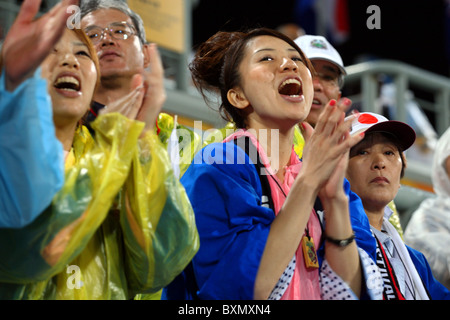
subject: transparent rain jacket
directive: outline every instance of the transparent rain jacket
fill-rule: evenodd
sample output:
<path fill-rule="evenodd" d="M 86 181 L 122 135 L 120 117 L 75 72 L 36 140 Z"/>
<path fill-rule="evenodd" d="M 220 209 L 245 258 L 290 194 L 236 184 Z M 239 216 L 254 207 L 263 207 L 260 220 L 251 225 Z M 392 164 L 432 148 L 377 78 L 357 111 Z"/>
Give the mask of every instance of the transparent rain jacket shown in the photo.
<path fill-rule="evenodd" d="M 450 290 L 450 179 L 445 167 L 446 161 L 450 154 L 450 128 L 448 128 L 439 139 L 434 151 L 433 161 L 431 169 L 431 178 L 435 194 L 429 198 L 425 199 L 412 215 L 405 232 L 405 240 L 408 245 L 423 253 L 428 261 L 435 278 Z"/>
<path fill-rule="evenodd" d="M 51 204 L 34 222 L 22 229 L 0 229 L 0 299 L 132 299 L 136 294 L 157 292 L 181 272 L 198 250 L 199 242 L 192 208 L 183 188 L 174 176 L 167 154 L 156 134 L 148 131 L 143 138 L 138 138 L 145 124 L 135 121 L 131 121 L 119 114 L 114 113 L 101 116 L 92 124 L 97 133 L 94 141 L 85 127 L 79 127 L 74 138 L 73 148 L 66 161 L 66 177 L 64 186 L 56 195 Z"/>
<path fill-rule="evenodd" d="M 190 165 L 194 156 L 201 148 L 199 135 L 192 130 L 184 126 L 177 123 L 176 126 L 176 136 L 174 141 L 173 131 L 175 124 L 174 118 L 170 115 L 165 113 L 160 113 L 157 120 L 156 130 L 159 138 L 163 145 L 168 149 L 173 165 L 179 165 L 179 177 L 181 177 Z M 176 159 L 170 152 L 173 147 L 174 143 L 176 143 L 178 150 L 178 156 Z"/>

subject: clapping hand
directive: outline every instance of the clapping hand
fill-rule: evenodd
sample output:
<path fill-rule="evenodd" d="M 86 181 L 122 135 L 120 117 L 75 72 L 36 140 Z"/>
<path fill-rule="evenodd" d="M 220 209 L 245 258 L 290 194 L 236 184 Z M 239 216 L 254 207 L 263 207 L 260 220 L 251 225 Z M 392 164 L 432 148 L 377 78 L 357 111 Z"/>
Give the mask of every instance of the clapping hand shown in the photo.
<path fill-rule="evenodd" d="M 145 123 L 144 131 L 153 130 L 158 116 L 165 101 L 166 95 L 164 85 L 164 72 L 161 59 L 155 44 L 151 44 L 144 47 L 150 58 L 150 64 L 148 70 L 145 70 L 143 74 L 135 74 L 132 79 L 131 86 L 131 91 L 126 96 L 114 101 L 108 102 L 106 107 L 100 111 L 100 114 L 115 112 L 119 112 L 130 119 L 141 121 Z"/>
<path fill-rule="evenodd" d="M 68 6 L 77 4 L 79 0 L 64 0 L 56 5 L 47 13 L 37 19 L 34 19 L 39 10 L 41 0 L 24 0 L 17 17 L 10 29 L 4 41 L 1 54 L 2 60 L 2 64 L 5 68 L 6 76 L 6 89 L 11 92 L 35 71 L 61 37 L 65 28 L 67 20 L 72 13 L 67 11 Z"/>
<path fill-rule="evenodd" d="M 332 100 L 320 115 L 318 123 L 314 129 L 307 123 L 302 124 L 304 139 L 305 137 L 305 149 L 303 154 L 304 164 L 307 168 L 309 167 L 314 172 L 316 172 L 319 183 L 319 195 L 321 198 L 333 198 L 342 189 L 342 185 L 347 167 L 350 148 L 357 144 L 363 137 L 359 135 L 351 137 L 349 133 L 352 120 L 357 115 L 353 115 L 345 122 L 345 113 L 352 103 L 349 99 L 344 98 L 339 102 Z"/>
<path fill-rule="evenodd" d="M 164 71 L 160 55 L 155 44 L 150 44 L 143 49 L 148 52 L 150 63 L 148 69 L 144 71 L 144 85 L 146 89 L 142 106 L 137 116 L 137 120 L 143 121 L 146 125 L 144 131 L 153 130 L 158 116 L 166 99 L 166 94 L 164 84 Z"/>

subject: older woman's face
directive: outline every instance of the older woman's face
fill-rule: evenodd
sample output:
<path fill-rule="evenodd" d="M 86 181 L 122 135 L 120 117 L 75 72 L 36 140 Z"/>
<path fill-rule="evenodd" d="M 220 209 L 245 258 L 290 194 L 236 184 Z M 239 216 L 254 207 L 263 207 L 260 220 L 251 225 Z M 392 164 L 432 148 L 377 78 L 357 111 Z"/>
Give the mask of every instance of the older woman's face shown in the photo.
<path fill-rule="evenodd" d="M 67 29 L 60 40 L 55 46 L 53 50 L 41 65 L 42 71 L 42 76 L 48 80 L 48 90 L 52 100 L 53 110 L 55 120 L 64 119 L 68 121 L 78 121 L 86 112 L 89 108 L 93 95 L 97 78 L 97 71 L 86 44 L 82 42 L 74 32 Z"/>
<path fill-rule="evenodd" d="M 389 140 L 386 136 L 378 133 L 374 133 L 367 137 L 351 150 L 349 162 L 346 176 L 350 183 L 352 189 L 361 199 L 366 210 L 370 208 L 382 208 L 392 201 L 396 195 L 400 186 L 400 178 L 403 164 L 401 159 L 401 155 L 396 145 Z"/>
<path fill-rule="evenodd" d="M 273 128 L 279 128 L 283 126 L 291 127 L 297 123 L 305 119 L 309 112 L 312 103 L 313 91 L 311 73 L 302 61 L 300 54 L 291 46 L 281 39 L 271 36 L 258 36 L 248 42 L 239 71 L 241 75 L 241 108 L 248 110 L 248 122 L 250 127 L 259 126 Z"/>

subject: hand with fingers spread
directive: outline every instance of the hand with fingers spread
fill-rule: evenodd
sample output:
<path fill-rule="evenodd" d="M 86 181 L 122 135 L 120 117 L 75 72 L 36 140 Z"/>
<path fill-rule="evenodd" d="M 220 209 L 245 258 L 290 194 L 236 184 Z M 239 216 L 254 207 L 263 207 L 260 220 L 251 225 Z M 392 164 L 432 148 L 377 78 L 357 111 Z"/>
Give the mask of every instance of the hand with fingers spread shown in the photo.
<path fill-rule="evenodd" d="M 66 26 L 66 22 L 68 18 L 73 12 L 67 12 L 67 6 L 78 4 L 78 0 L 64 0 L 38 19 L 34 19 L 39 10 L 41 0 L 25 0 L 22 5 L 16 20 L 10 29 L 5 39 L 2 49 L 1 57 L 6 73 L 6 87 L 8 91 L 13 91 L 22 82 L 34 72 L 60 38 Z"/>
<path fill-rule="evenodd" d="M 164 84 L 164 72 L 160 55 L 155 44 L 150 44 L 143 49 L 148 51 L 150 63 L 148 68 L 144 72 L 144 78 L 145 96 L 144 94 L 142 105 L 137 115 L 136 119 L 146 123 L 144 131 L 151 130 L 154 128 L 157 118 L 166 99 L 166 94 Z"/>

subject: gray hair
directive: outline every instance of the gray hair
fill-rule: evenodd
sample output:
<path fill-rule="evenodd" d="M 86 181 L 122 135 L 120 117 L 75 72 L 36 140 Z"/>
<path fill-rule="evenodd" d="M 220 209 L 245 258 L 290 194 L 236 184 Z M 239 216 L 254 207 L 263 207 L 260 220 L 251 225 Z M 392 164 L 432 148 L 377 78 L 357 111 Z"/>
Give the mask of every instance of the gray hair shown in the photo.
<path fill-rule="evenodd" d="M 143 21 L 141 17 L 135 12 L 131 10 L 126 2 L 121 0 L 80 0 L 81 18 L 90 13 L 100 9 L 115 9 L 120 11 L 124 13 L 130 17 L 133 23 L 137 33 L 137 35 L 143 45 L 147 43 L 145 31 Z"/>

